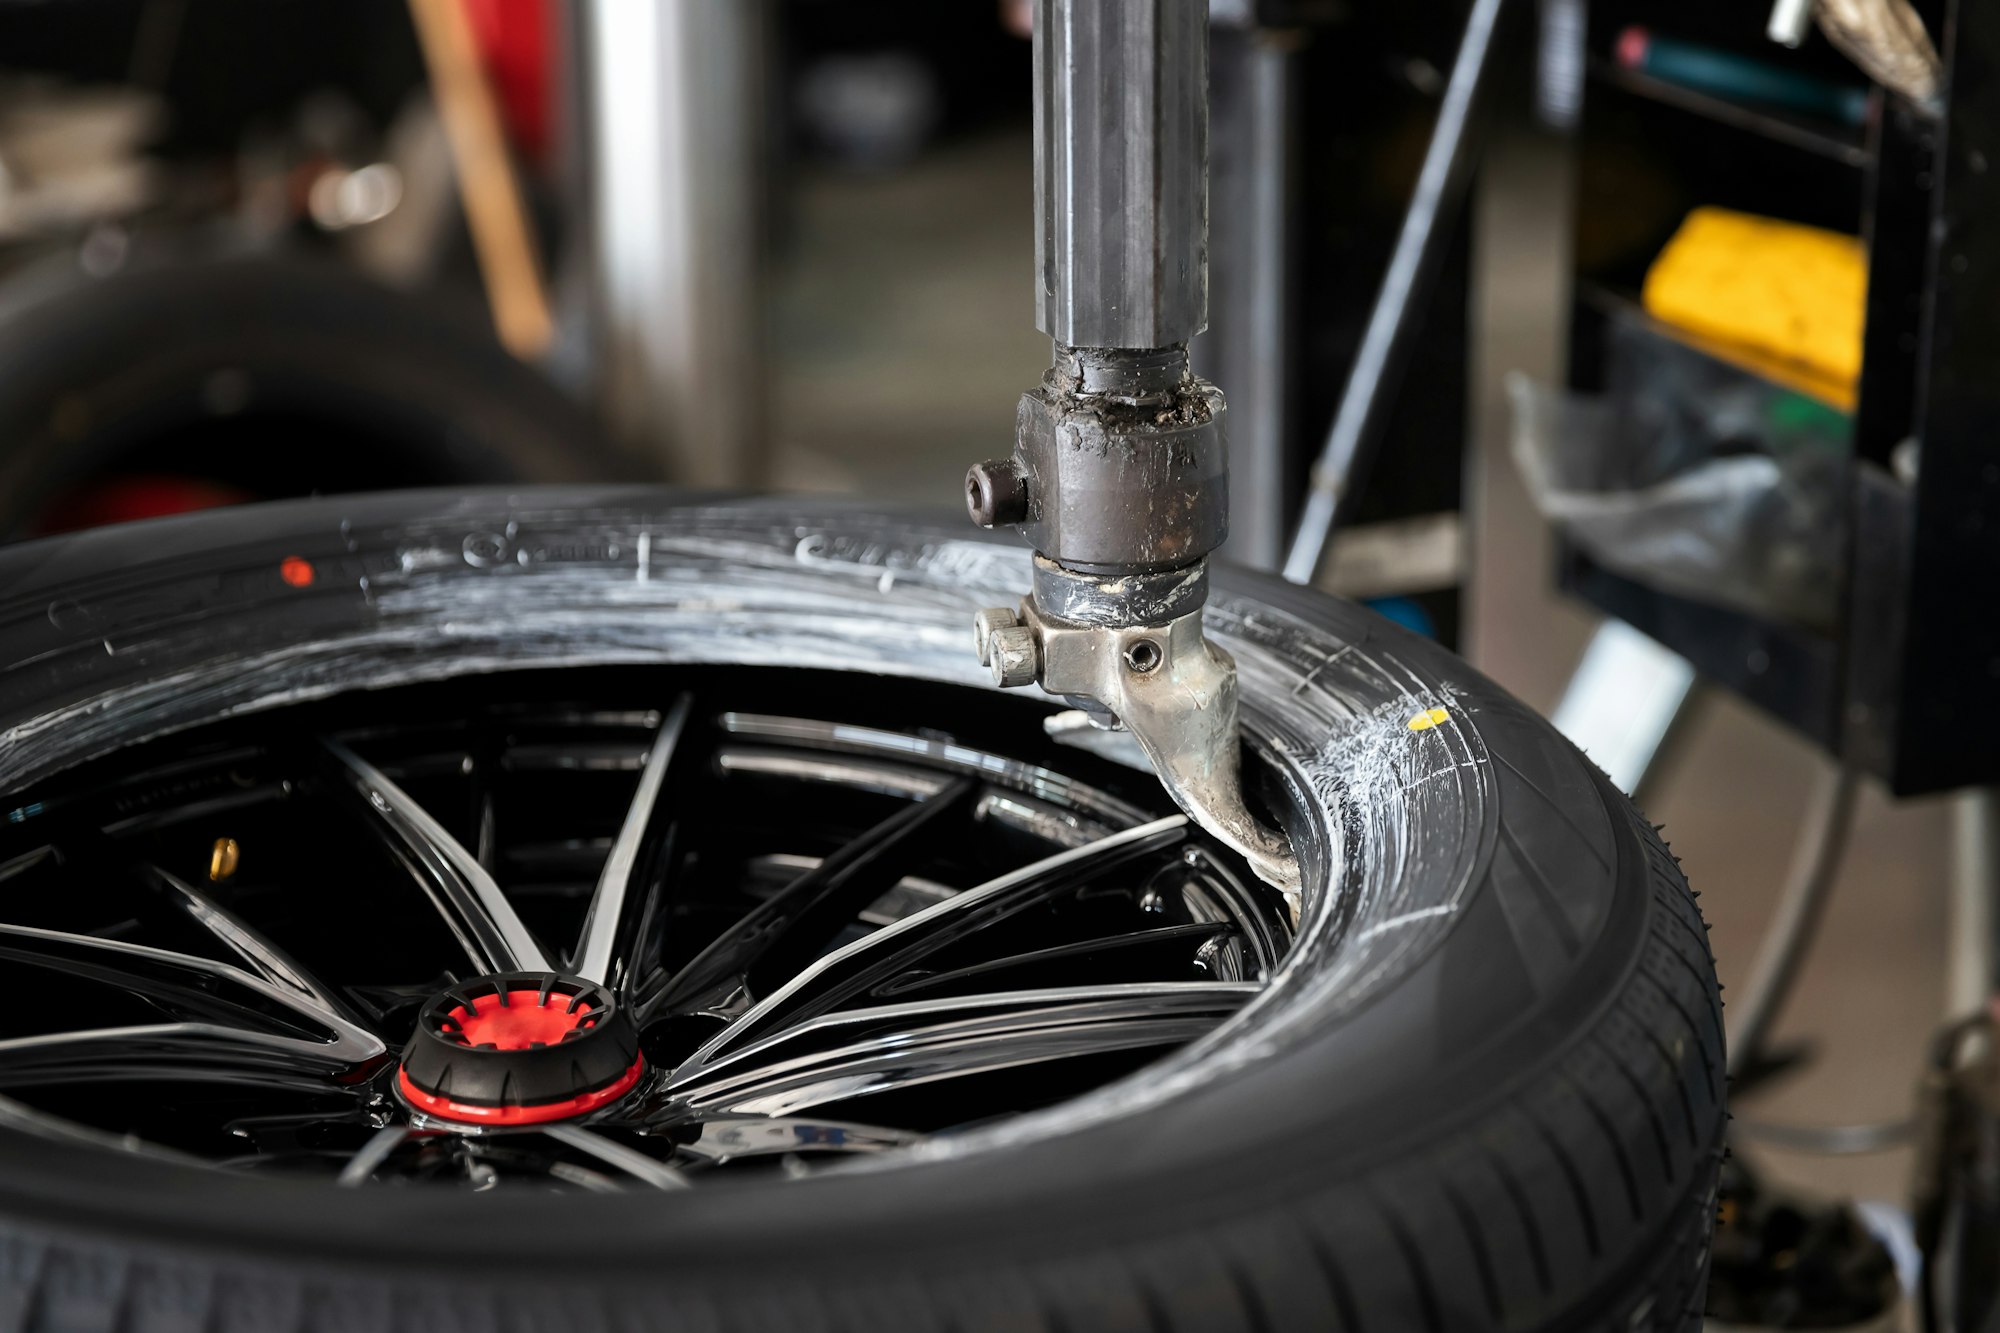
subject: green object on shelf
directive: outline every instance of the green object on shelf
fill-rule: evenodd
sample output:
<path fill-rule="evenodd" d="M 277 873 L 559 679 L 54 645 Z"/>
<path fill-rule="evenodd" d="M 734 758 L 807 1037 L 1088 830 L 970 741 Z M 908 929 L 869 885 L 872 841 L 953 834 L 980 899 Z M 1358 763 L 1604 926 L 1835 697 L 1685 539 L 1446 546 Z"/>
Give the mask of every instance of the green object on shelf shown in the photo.
<path fill-rule="evenodd" d="M 1852 415 L 1835 407 L 1803 394 L 1787 391 L 1774 396 L 1769 406 L 1767 419 L 1772 427 L 1784 430 L 1823 434 L 1838 443 L 1843 432 L 1851 429 Z"/>

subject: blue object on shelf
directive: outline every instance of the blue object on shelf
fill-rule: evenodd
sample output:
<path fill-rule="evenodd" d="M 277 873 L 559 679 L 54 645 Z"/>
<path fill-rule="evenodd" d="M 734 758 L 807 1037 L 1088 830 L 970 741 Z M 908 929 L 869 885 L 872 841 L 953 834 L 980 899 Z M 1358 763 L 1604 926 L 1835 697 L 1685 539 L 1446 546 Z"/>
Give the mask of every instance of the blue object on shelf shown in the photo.
<path fill-rule="evenodd" d="M 1405 596 L 1388 596 L 1365 600 L 1365 605 L 1386 618 L 1416 633 L 1432 639 L 1437 638 L 1435 622 L 1422 605 L 1413 599 Z"/>
<path fill-rule="evenodd" d="M 1829 119 L 1851 127 L 1865 123 L 1868 95 L 1865 88 L 1838 85 L 1773 64 L 1693 42 L 1656 36 L 1636 24 L 1622 30 L 1614 51 L 1621 66 L 1679 86 L 1738 101 L 1762 104 Z"/>

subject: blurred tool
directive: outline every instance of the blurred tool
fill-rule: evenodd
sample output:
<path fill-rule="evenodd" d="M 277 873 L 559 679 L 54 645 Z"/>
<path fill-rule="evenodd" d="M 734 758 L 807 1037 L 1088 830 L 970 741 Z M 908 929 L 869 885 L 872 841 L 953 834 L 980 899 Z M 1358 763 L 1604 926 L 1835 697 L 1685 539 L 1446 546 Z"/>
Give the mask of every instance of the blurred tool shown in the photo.
<path fill-rule="evenodd" d="M 1776 0 L 1765 31 L 1770 40 L 1790 48 L 1799 48 L 1815 21 L 1827 40 L 1854 61 L 1869 77 L 1933 114 L 1937 113 L 1943 64 L 1916 10 L 1904 0 Z"/>
<path fill-rule="evenodd" d="M 1190 371 L 1187 344 L 1207 324 L 1207 126 L 1208 32 L 1206 0 L 1137 0 L 1111 7 L 1097 0 L 1038 0 L 1033 17 L 1039 327 L 1054 340 L 1054 366 L 1020 402 L 1014 456 L 974 466 L 967 476 L 968 509 L 980 526 L 1018 526 L 1036 547 L 1033 593 L 1018 608 L 983 610 L 975 623 L 975 646 L 1001 686 L 1036 685 L 1070 700 L 1096 724 L 1130 731 L 1175 799 L 1204 828 L 1243 854 L 1263 878 L 1296 896 L 1299 868 L 1283 838 L 1260 824 L 1243 803 L 1236 663 L 1202 634 L 1210 555 L 1227 535 L 1228 495 L 1221 394 Z"/>
<path fill-rule="evenodd" d="M 1816 0 L 1813 9 L 1819 28 L 1829 41 L 1857 64 L 1871 78 L 1933 114 L 1937 114 L 1942 81 L 1942 63 L 1920 17 L 1906 0 Z"/>
<path fill-rule="evenodd" d="M 1802 44 L 1812 22 L 1812 0 L 1776 0 L 1767 23 L 1766 35 L 1772 41 L 1791 48 L 1796 48 Z"/>
<path fill-rule="evenodd" d="M 1749 58 L 1696 42 L 1657 36 L 1644 27 L 1631 25 L 1621 32 L 1615 46 L 1616 59 L 1624 67 L 1691 89 L 1741 101 L 1767 105 L 1831 119 L 1853 127 L 1865 123 L 1869 93 L 1862 87 L 1845 87 L 1765 61 Z"/>
<path fill-rule="evenodd" d="M 554 326 L 523 199 L 503 129 L 500 108 L 483 70 L 473 28 L 460 0 L 409 0 L 411 14 L 422 46 L 434 94 L 451 145 L 460 194 L 500 340 L 515 355 L 525 360 L 539 359 L 552 342 Z"/>

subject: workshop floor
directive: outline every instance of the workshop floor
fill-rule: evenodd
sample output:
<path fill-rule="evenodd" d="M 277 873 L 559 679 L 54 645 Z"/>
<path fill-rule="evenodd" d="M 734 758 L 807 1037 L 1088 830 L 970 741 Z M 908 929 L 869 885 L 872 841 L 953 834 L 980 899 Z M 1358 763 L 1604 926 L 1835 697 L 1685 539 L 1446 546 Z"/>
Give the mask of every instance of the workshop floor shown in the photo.
<path fill-rule="evenodd" d="M 779 486 L 951 503 L 968 462 L 1008 452 L 1014 399 L 1046 365 L 1046 344 L 1033 328 L 1030 149 L 1024 133 L 947 146 L 894 176 L 805 175 L 793 197 L 774 301 L 776 480 Z M 1476 451 L 1471 463 L 1476 510 L 1467 652 L 1482 669 L 1540 710 L 1552 706 L 1590 628 L 1589 616 L 1550 591 L 1547 539 L 1507 461 L 1502 376 L 1515 368 L 1546 379 L 1558 373 L 1564 177 L 1560 156 L 1548 142 L 1522 131 L 1496 146 L 1480 207 Z M 1939 801 L 1893 805 L 1873 790 L 1865 794 L 1836 899 L 1778 1035 L 1814 1043 L 1812 1066 L 1735 1107 L 1738 1117 L 1815 1124 L 1894 1119 L 1909 1110 L 1922 1044 L 1940 1017 L 1947 812 Z M 1649 814 L 1663 824 L 1703 902 L 1725 988 L 1740 984 L 1781 882 L 1819 757 L 1790 735 L 1732 700 L 1714 698 L 1697 712 L 1659 775 Z M 1901 1202 L 1909 1168 L 1908 1152 L 1832 1159 L 1756 1150 L 1773 1177 L 1804 1189 Z"/>

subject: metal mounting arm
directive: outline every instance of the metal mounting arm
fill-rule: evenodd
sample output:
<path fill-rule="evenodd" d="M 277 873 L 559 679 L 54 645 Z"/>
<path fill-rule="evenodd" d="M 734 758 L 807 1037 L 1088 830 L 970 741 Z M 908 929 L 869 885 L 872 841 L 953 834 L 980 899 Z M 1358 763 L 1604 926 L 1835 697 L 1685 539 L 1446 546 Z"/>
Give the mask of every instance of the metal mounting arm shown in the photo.
<path fill-rule="evenodd" d="M 1019 608 L 981 611 L 974 627 L 978 651 L 1003 686 L 1035 684 L 1072 702 L 1098 723 L 1130 730 L 1179 805 L 1203 828 L 1244 855 L 1260 876 L 1295 896 L 1300 872 L 1283 838 L 1257 823 L 1242 799 L 1236 663 L 1202 635 L 1208 557 L 1226 537 L 1228 504 L 1222 394 L 1190 371 L 1186 344 L 1207 322 L 1207 0 L 1036 0 L 1034 40 L 1039 327 L 1054 339 L 1053 366 L 1019 404 L 1014 456 L 974 466 L 967 475 L 968 508 L 976 524 L 1018 527 L 1037 548 L 1034 591 Z"/>

